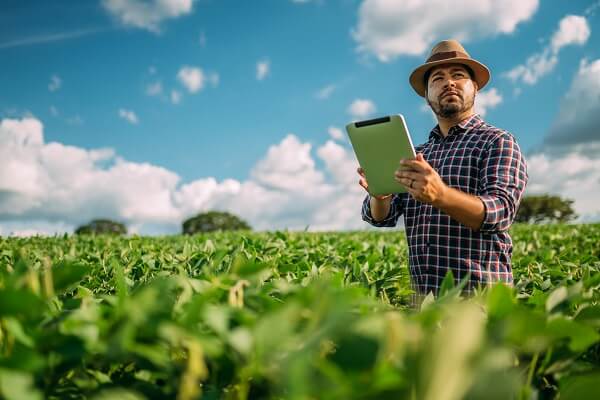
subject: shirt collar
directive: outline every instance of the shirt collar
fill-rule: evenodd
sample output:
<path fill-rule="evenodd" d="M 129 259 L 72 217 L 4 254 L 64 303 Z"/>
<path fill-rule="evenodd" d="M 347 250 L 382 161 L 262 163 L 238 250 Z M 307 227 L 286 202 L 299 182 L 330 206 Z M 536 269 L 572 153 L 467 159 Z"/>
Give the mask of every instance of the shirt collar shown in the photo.
<path fill-rule="evenodd" d="M 450 128 L 447 136 L 457 135 L 469 131 L 474 128 L 480 125 L 484 122 L 478 113 L 473 115 L 465 119 L 458 124 Z M 443 139 L 440 128 L 438 123 L 432 130 L 429 135 L 429 139 L 436 138 Z"/>

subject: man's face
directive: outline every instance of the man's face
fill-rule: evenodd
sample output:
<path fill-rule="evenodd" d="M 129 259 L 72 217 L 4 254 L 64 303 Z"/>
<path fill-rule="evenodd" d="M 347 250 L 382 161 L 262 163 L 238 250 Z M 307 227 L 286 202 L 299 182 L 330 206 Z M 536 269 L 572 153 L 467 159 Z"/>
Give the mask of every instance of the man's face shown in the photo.
<path fill-rule="evenodd" d="M 427 84 L 426 100 L 436 115 L 443 118 L 451 118 L 473 107 L 477 87 L 475 82 L 471 80 L 470 76 L 466 68 L 459 64 L 443 64 L 432 69 Z"/>

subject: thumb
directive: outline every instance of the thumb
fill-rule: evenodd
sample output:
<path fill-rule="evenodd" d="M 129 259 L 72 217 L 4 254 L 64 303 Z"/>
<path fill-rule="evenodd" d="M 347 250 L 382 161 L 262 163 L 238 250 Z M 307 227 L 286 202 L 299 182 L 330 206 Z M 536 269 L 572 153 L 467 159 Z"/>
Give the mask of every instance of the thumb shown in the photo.
<path fill-rule="evenodd" d="M 417 153 L 416 158 L 417 161 L 424 161 L 424 158 L 422 153 Z"/>

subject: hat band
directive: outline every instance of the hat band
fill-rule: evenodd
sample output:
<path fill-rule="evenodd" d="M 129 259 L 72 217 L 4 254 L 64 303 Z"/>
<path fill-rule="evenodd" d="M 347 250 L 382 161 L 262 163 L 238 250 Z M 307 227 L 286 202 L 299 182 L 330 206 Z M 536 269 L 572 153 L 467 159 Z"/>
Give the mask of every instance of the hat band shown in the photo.
<path fill-rule="evenodd" d="M 467 54 L 462 52 L 456 51 L 450 51 L 448 52 L 443 52 L 437 53 L 431 56 L 427 59 L 426 63 L 442 60 L 447 59 L 456 58 L 460 57 L 461 58 L 470 58 Z"/>

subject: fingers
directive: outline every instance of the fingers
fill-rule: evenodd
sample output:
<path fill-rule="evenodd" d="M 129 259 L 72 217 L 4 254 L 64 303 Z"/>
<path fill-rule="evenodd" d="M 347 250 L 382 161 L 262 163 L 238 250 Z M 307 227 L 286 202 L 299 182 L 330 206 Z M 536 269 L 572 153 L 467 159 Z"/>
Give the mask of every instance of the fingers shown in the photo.
<path fill-rule="evenodd" d="M 403 178 L 414 179 L 418 179 L 423 175 L 413 171 L 399 170 L 398 169 L 394 174 L 395 178 L 399 179 Z"/>
<path fill-rule="evenodd" d="M 430 167 L 429 164 L 424 161 L 409 160 L 405 160 L 400 163 L 404 167 L 408 167 L 413 170 L 415 171 L 425 173 L 423 172 L 428 172 Z"/>
<path fill-rule="evenodd" d="M 421 154 L 420 152 L 419 155 L 421 155 L 418 159 L 411 160 L 407 159 L 403 160 L 400 161 L 401 169 L 403 168 L 401 167 L 413 169 L 418 172 L 427 172 L 431 168 L 429 164 L 423 158 Z"/>
<path fill-rule="evenodd" d="M 360 167 L 358 167 L 357 170 L 358 174 L 363 177 L 365 177 L 364 169 Z"/>
<path fill-rule="evenodd" d="M 361 179 L 359 181 L 360 186 L 364 188 L 364 189 L 368 191 L 368 185 L 366 181 L 367 180 Z"/>

